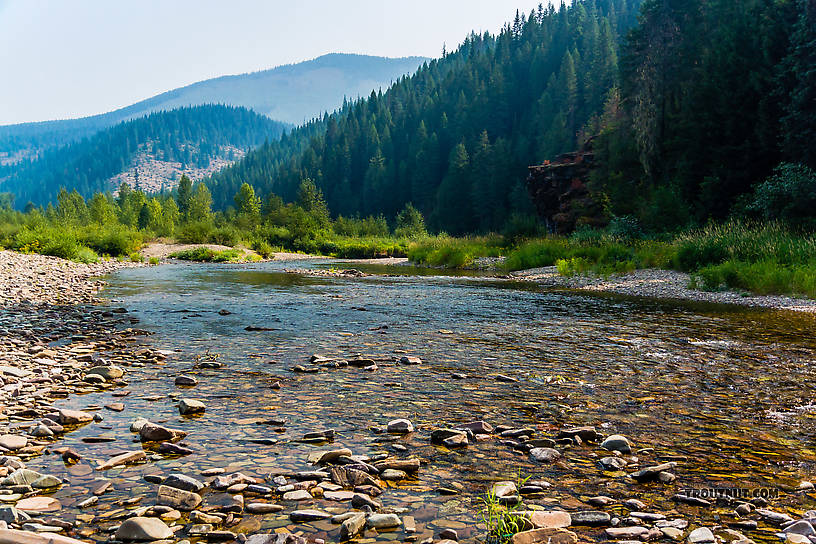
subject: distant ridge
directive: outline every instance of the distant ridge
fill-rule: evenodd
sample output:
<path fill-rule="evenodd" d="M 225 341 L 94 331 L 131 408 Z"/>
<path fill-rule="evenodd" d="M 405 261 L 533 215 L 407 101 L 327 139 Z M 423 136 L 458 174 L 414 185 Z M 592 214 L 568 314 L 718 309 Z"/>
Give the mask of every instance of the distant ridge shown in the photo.
<path fill-rule="evenodd" d="M 307 61 L 244 74 L 223 76 L 187 85 L 110 112 L 82 118 L 28 123 L 0 126 L 0 164 L 30 157 L 50 147 L 67 144 L 119 123 L 158 111 L 205 104 L 219 104 L 245 107 L 270 118 L 292 124 L 300 124 L 327 111 L 331 112 L 341 105 L 344 97 L 353 98 L 368 94 L 374 89 L 387 87 L 401 76 L 414 72 L 426 59 L 422 57 L 389 58 L 354 54 L 332 53 Z"/>

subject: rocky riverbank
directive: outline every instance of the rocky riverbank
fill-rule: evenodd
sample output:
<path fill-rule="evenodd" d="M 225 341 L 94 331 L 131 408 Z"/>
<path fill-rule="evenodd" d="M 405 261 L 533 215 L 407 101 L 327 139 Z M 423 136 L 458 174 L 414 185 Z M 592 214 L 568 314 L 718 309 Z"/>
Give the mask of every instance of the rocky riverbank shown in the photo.
<path fill-rule="evenodd" d="M 755 295 L 733 291 L 705 291 L 689 288 L 690 276 L 685 273 L 669 270 L 651 269 L 637 270 L 629 273 L 604 277 L 589 274 L 566 277 L 559 274 L 555 266 L 524 270 L 511 273 L 510 278 L 536 282 L 542 286 L 564 288 L 595 292 L 603 292 L 649 298 L 682 300 L 720 304 L 728 304 L 811 313 L 816 312 L 816 300 L 778 295 Z"/>

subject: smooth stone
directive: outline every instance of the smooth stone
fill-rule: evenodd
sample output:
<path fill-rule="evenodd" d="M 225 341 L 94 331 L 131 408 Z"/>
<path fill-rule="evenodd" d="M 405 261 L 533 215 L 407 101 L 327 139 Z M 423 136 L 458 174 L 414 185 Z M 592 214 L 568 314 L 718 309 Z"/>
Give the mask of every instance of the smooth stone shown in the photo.
<path fill-rule="evenodd" d="M 414 427 L 412 423 L 407 419 L 396 419 L 388 422 L 386 429 L 388 433 L 401 434 L 405 434 L 410 433 L 414 431 Z"/>
<path fill-rule="evenodd" d="M 35 513 L 40 512 L 51 512 L 61 510 L 61 505 L 60 501 L 52 497 L 44 496 L 34 496 L 20 499 L 15 506 L 18 511 L 29 512 Z"/>
<path fill-rule="evenodd" d="M 287 492 L 283 494 L 282 499 L 286 501 L 301 501 L 310 500 L 314 498 L 308 491 L 300 489 Z"/>
<path fill-rule="evenodd" d="M 386 469 L 379 475 L 383 480 L 392 481 L 398 481 L 403 480 L 407 478 L 407 474 L 403 471 L 394 469 Z"/>
<path fill-rule="evenodd" d="M 182 511 L 190 511 L 196 508 L 202 501 L 202 497 L 196 493 L 164 485 L 160 485 L 157 494 L 157 504 L 172 507 Z"/>
<path fill-rule="evenodd" d="M 710 528 L 704 527 L 700 527 L 695 529 L 688 535 L 687 540 L 688 544 L 711 544 L 717 541 L 713 533 Z"/>
<path fill-rule="evenodd" d="M 279 512 L 283 510 L 284 506 L 276 504 L 268 503 L 249 503 L 245 506 L 245 510 L 249 513 L 256 514 L 263 514 Z"/>
<path fill-rule="evenodd" d="M 608 456 L 600 459 L 598 463 L 604 470 L 611 471 L 617 471 L 621 470 L 627 466 L 626 460 L 621 457 L 612 456 Z"/>
<path fill-rule="evenodd" d="M 2 528 L 0 531 L 0 542 L 7 544 L 87 544 L 82 541 L 54 533 L 49 533 L 39 534 L 34 532 Z"/>
<path fill-rule="evenodd" d="M 179 413 L 182 415 L 187 415 L 200 414 L 205 412 L 206 408 L 203 402 L 193 399 L 188 399 L 184 398 L 179 400 L 178 407 Z"/>
<path fill-rule="evenodd" d="M 608 436 L 601 444 L 601 447 L 610 451 L 617 451 L 624 454 L 628 454 L 631 453 L 631 445 L 629 441 L 625 436 L 617 434 Z"/>
<path fill-rule="evenodd" d="M 63 484 L 62 480 L 54 476 L 50 475 L 44 475 L 30 484 L 33 489 L 46 489 L 60 486 Z"/>
<path fill-rule="evenodd" d="M 517 495 L 518 491 L 517 487 L 515 483 L 510 481 L 503 481 L 494 483 L 491 489 L 491 493 L 497 498 L 503 498 Z"/>
<path fill-rule="evenodd" d="M 184 431 L 172 429 L 156 424 L 147 421 L 140 429 L 139 432 L 141 440 L 149 442 L 158 441 L 162 441 L 160 442 L 178 440 L 185 437 L 188 434 Z"/>
<path fill-rule="evenodd" d="M 107 461 L 98 465 L 95 470 L 101 471 L 108 470 L 118 466 L 140 462 L 146 459 L 146 453 L 142 450 L 126 452 L 111 458 Z"/>
<path fill-rule="evenodd" d="M 196 479 L 186 475 L 178 473 L 171 473 L 163 482 L 164 485 L 187 491 L 195 492 L 199 492 L 205 487 L 204 483 Z"/>
<path fill-rule="evenodd" d="M 562 528 L 541 528 L 520 532 L 513 535 L 511 542 L 513 544 L 573 544 L 577 543 L 578 539 L 577 535 L 573 532 Z"/>
<path fill-rule="evenodd" d="M 322 464 L 334 462 L 343 457 L 351 457 L 353 454 L 351 450 L 347 448 L 336 448 L 338 449 L 316 451 L 309 454 L 308 461 L 313 464 Z"/>
<path fill-rule="evenodd" d="M 17 435 L 9 434 L 5 434 L 0 437 L 0 446 L 8 450 L 18 450 L 23 448 L 27 445 L 28 441 L 26 437 Z"/>
<path fill-rule="evenodd" d="M 649 533 L 649 529 L 642 526 L 632 526 L 628 527 L 616 527 L 606 528 L 604 531 L 607 537 L 618 540 L 637 540 Z"/>
<path fill-rule="evenodd" d="M 390 513 L 385 514 L 373 514 L 367 518 L 367 526 L 374 529 L 380 529 L 395 528 L 401 526 L 401 520 L 396 514 Z"/>
<path fill-rule="evenodd" d="M 594 426 L 584 426 L 582 427 L 576 427 L 561 429 L 558 434 L 556 439 L 573 439 L 577 436 L 583 441 L 588 441 L 593 442 L 598 440 L 600 436 Z"/>
<path fill-rule="evenodd" d="M 540 463 L 550 463 L 556 461 L 561 458 L 561 454 L 559 451 L 552 448 L 535 448 L 530 451 L 530 455 L 533 460 Z"/>
<path fill-rule="evenodd" d="M 198 384 L 198 380 L 191 376 L 184 375 L 180 375 L 175 378 L 174 383 L 177 386 L 194 386 Z"/>
<path fill-rule="evenodd" d="M 545 528 L 552 529 L 569 527 L 572 523 L 570 512 L 553 510 L 551 511 L 535 511 L 530 514 L 529 519 L 534 528 Z"/>
<path fill-rule="evenodd" d="M 805 520 L 799 520 L 784 528 L 784 532 L 790 534 L 800 534 L 806 536 L 816 535 L 816 531 L 811 523 Z"/>
<path fill-rule="evenodd" d="M 77 425 L 91 422 L 94 418 L 93 414 L 77 410 L 61 409 L 58 412 L 58 423 L 62 425 Z"/>
<path fill-rule="evenodd" d="M 585 526 L 602 526 L 609 525 L 611 521 L 611 516 L 607 512 L 599 511 L 580 511 L 571 513 L 572 525 Z"/>
<path fill-rule="evenodd" d="M 157 518 L 153 517 L 132 517 L 122 522 L 115 534 L 116 539 L 122 541 L 152 541 L 173 538 L 173 532 L 164 522 Z"/>
<path fill-rule="evenodd" d="M 101 376 L 106 381 L 111 381 L 120 378 L 124 375 L 123 369 L 114 365 L 108 366 L 98 366 L 90 368 L 85 375 L 89 375 L 91 374 Z"/>
<path fill-rule="evenodd" d="M 290 513 L 290 519 L 294 522 L 304 522 L 317 521 L 331 518 L 333 514 L 313 509 L 306 510 L 297 510 Z"/>
<path fill-rule="evenodd" d="M 366 524 L 366 518 L 364 514 L 356 514 L 342 521 L 340 529 L 340 537 L 341 541 L 349 540 L 358 534 L 363 529 Z"/>
<path fill-rule="evenodd" d="M 6 486 L 25 485 L 29 485 L 43 477 L 43 474 L 26 468 L 19 468 L 10 474 L 2 480 L 2 485 Z"/>

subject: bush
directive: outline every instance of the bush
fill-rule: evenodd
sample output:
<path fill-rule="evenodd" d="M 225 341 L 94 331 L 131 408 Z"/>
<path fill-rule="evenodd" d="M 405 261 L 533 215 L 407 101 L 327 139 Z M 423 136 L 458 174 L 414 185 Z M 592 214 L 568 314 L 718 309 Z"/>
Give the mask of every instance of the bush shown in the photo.
<path fill-rule="evenodd" d="M 756 188 L 746 207 L 748 212 L 767 221 L 781 221 L 797 229 L 812 230 L 816 227 L 816 172 L 805 165 L 798 164 L 782 163 L 777 167 L 772 175 L 760 184 Z"/>
<path fill-rule="evenodd" d="M 440 266 L 450 268 L 460 268 L 468 266 L 476 259 L 482 257 L 496 257 L 501 255 L 503 251 L 503 239 L 499 236 L 455 238 L 441 235 L 411 245 L 407 253 L 408 258 L 413 262 L 433 266 Z"/>
<path fill-rule="evenodd" d="M 95 263 L 99 261 L 99 257 L 96 252 L 89 248 L 82 246 L 78 248 L 78 249 L 74 257 L 75 261 L 87 264 Z"/>
<path fill-rule="evenodd" d="M 175 259 L 202 262 L 213 262 L 217 263 L 236 262 L 244 260 L 244 252 L 237 249 L 231 249 L 220 251 L 214 250 L 204 247 L 198 247 L 170 254 L 170 257 Z"/>
<path fill-rule="evenodd" d="M 273 247 L 265 240 L 259 240 L 257 239 L 252 242 L 251 248 L 262 257 L 265 259 L 267 259 L 273 255 L 275 251 Z"/>
<path fill-rule="evenodd" d="M 177 241 L 181 243 L 188 243 L 199 244 L 209 242 L 213 237 L 215 227 L 211 221 L 193 221 L 185 224 L 178 230 Z"/>
<path fill-rule="evenodd" d="M 112 256 L 129 255 L 135 251 L 140 247 L 142 240 L 141 236 L 138 232 L 128 228 L 120 226 L 115 226 L 111 227 L 101 227 L 97 229 L 93 229 L 85 228 L 81 237 L 82 243 L 93 249 L 100 254 Z"/>

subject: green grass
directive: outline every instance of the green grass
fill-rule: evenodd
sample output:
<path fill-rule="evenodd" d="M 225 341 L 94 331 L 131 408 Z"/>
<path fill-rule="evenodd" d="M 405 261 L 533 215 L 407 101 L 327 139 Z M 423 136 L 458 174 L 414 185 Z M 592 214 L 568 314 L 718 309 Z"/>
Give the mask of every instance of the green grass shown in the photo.
<path fill-rule="evenodd" d="M 241 262 L 247 260 L 246 255 L 243 251 L 236 249 L 231 249 L 218 251 L 203 247 L 198 247 L 170 254 L 170 258 L 189 261 L 221 263 L 228 263 Z"/>
<path fill-rule="evenodd" d="M 585 241 L 559 237 L 549 237 L 528 242 L 508 252 L 503 268 L 509 271 L 514 271 L 555 265 L 567 275 L 590 272 L 604 274 L 623 273 L 642 268 L 669 268 L 675 253 L 672 245 L 665 242 L 649 240 L 639 240 L 626 243 L 607 239 L 589 240 Z"/>
<path fill-rule="evenodd" d="M 497 235 L 482 237 L 455 238 L 443 235 L 429 238 L 411 245 L 407 252 L 408 257 L 412 262 L 430 266 L 450 268 L 463 268 L 472 265 L 477 258 L 502 256 L 503 251 L 504 239 Z"/>

